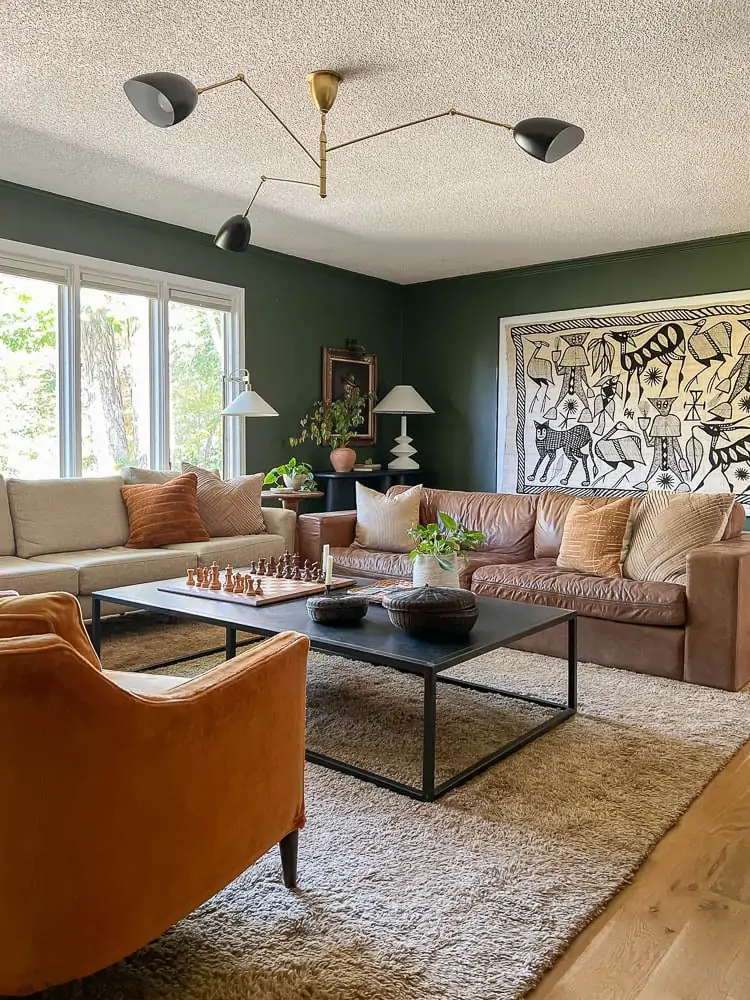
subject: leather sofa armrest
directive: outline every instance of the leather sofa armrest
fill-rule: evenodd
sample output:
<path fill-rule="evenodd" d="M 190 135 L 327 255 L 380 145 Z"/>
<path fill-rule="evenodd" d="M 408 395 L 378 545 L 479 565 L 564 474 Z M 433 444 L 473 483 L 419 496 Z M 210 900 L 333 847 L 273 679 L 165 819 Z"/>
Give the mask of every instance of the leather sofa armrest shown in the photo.
<path fill-rule="evenodd" d="M 269 506 L 262 506 L 262 515 L 268 533 L 280 535 L 284 538 L 286 551 L 295 552 L 297 514 L 293 511 Z"/>
<path fill-rule="evenodd" d="M 298 550 L 301 558 L 316 562 L 321 560 L 323 545 L 328 544 L 332 547 L 348 547 L 354 542 L 356 525 L 356 511 L 336 511 L 330 512 L 300 515 L 297 520 Z"/>
<path fill-rule="evenodd" d="M 688 615 L 686 633 L 684 680 L 736 691 L 750 681 L 750 536 L 742 536 L 695 549 L 688 554 L 686 590 Z"/>

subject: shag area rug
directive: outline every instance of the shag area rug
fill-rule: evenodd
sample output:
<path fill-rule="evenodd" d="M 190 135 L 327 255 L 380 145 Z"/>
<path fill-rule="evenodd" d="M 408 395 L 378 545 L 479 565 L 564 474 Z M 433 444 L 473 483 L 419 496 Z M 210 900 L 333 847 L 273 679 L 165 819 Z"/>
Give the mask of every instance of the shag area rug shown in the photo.
<path fill-rule="evenodd" d="M 87 980 L 41 994 L 44 1000 L 436 1000 L 509 1000 L 523 996 L 579 932 L 632 876 L 652 848 L 750 735 L 750 697 L 584 664 L 580 671 L 579 716 L 434 804 L 419 803 L 316 766 L 307 767 L 308 823 L 300 838 L 300 889 L 290 893 L 281 883 L 277 850 L 271 852 L 208 903 L 135 955 Z M 418 768 L 421 689 L 417 678 L 335 657 L 310 655 L 308 745 L 410 781 Z M 439 771 L 445 776 L 545 715 L 544 710 L 447 686 L 439 687 Z M 565 668 L 560 660 L 501 649 L 455 671 L 501 686 L 561 698 Z M 222 642 L 221 631 L 198 626 L 150 624 L 142 619 L 110 629 L 103 650 L 104 667 L 125 669 L 144 659 L 144 631 L 152 630 L 154 649 L 174 649 L 200 641 L 203 649 Z M 185 675 L 208 668 L 218 656 L 167 669 Z"/>

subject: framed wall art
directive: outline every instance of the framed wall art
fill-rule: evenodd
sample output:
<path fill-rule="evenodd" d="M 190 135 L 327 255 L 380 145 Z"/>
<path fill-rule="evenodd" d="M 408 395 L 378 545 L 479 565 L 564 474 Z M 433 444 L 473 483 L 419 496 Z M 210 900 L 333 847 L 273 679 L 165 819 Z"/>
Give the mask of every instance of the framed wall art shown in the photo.
<path fill-rule="evenodd" d="M 712 295 L 506 318 L 500 321 L 500 352 L 498 424 L 498 489 L 505 492 L 540 493 L 549 488 L 584 495 L 639 495 L 649 490 L 735 492 L 738 500 L 750 504 L 750 290 Z"/>
<path fill-rule="evenodd" d="M 323 348 L 323 370 L 322 399 L 326 401 L 344 398 L 356 388 L 363 395 L 377 392 L 377 357 L 363 351 L 332 348 Z M 375 404 L 372 398 L 366 404 L 363 422 L 352 442 L 353 445 L 373 445 L 376 440 L 376 425 L 373 410 Z"/>

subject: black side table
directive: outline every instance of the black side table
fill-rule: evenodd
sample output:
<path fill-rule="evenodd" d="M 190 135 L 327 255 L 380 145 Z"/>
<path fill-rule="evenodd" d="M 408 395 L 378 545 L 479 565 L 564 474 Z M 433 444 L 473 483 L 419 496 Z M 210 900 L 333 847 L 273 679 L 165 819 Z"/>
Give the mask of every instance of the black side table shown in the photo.
<path fill-rule="evenodd" d="M 315 472 L 314 477 L 325 494 L 326 511 L 353 510 L 356 506 L 355 482 L 360 482 L 372 489 L 385 493 L 392 485 L 414 485 L 424 483 L 430 477 L 423 469 L 402 471 L 386 469 L 371 471 L 353 471 L 346 473 L 324 472 Z"/>

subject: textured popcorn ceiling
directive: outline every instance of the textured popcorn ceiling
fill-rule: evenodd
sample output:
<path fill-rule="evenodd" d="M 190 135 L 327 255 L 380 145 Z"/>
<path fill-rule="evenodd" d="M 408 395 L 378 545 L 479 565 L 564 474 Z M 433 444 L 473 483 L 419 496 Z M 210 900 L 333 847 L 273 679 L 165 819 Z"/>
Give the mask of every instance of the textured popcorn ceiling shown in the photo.
<path fill-rule="evenodd" d="M 124 79 L 156 68 L 183 73 L 199 85 L 242 72 L 314 152 L 318 125 L 304 78 L 311 68 L 334 68 L 345 76 L 327 126 L 330 144 L 454 106 L 472 113 L 511 122 L 534 115 L 557 116 L 580 124 L 588 134 L 583 145 L 558 164 L 544 165 L 524 154 L 504 131 L 460 119 L 440 120 L 329 155 L 329 197 L 323 202 L 312 189 L 268 184 L 253 210 L 253 243 L 405 283 L 750 229 L 750 114 L 747 53 L 750 47 L 749 0 L 331 0 L 284 2 L 280 0 L 129 0 L 8 0 L 0 0 L 0 177 L 212 233 L 227 216 L 243 209 L 260 173 L 315 180 L 314 166 L 240 84 L 205 95 L 193 115 L 178 127 L 160 131 L 139 118 L 123 96 Z"/>

